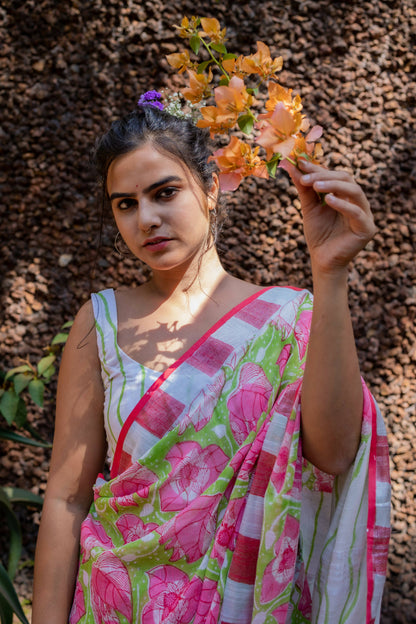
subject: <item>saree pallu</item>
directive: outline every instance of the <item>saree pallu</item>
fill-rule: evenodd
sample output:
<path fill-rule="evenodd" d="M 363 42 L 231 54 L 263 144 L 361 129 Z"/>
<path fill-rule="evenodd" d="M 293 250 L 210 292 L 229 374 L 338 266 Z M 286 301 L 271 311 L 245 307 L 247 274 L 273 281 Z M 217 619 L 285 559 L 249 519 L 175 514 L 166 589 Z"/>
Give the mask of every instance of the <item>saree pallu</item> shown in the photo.
<path fill-rule="evenodd" d="M 109 482 L 100 477 L 94 487 L 94 502 L 81 529 L 80 566 L 69 624 L 95 624 L 192 624 L 378 623 L 386 566 L 389 532 L 390 498 L 388 447 L 384 426 L 376 405 L 365 385 L 361 441 L 355 460 L 348 473 L 335 478 L 317 469 L 302 457 L 300 397 L 312 311 L 311 294 L 291 288 L 267 288 L 241 303 L 225 316 L 159 378 L 144 395 L 125 422 L 119 438 Z M 184 380 L 192 378 L 192 394 Z"/>

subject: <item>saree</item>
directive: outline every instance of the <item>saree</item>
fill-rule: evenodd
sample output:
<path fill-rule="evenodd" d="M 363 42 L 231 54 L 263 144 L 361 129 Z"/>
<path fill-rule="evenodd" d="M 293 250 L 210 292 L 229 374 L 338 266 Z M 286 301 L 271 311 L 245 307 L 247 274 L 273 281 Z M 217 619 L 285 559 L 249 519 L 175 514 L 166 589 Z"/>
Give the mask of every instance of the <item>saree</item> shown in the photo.
<path fill-rule="evenodd" d="M 355 460 L 347 472 L 335 478 L 317 469 L 302 456 L 300 396 L 312 313 L 312 296 L 305 290 L 271 287 L 256 293 L 231 310 L 150 386 L 126 420 L 120 432 L 109 481 L 99 476 L 94 487 L 94 502 L 81 528 L 79 569 L 69 624 L 178 624 L 371 623 L 378 622 L 386 570 L 390 513 L 389 459 L 386 433 L 379 410 L 365 383 L 361 440 Z"/>

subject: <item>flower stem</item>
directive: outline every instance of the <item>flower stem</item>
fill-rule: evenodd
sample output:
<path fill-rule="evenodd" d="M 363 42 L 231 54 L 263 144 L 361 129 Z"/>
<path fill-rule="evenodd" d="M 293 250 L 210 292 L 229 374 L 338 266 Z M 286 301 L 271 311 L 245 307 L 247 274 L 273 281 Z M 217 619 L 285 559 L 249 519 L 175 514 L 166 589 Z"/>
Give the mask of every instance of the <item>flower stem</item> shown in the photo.
<path fill-rule="evenodd" d="M 228 74 L 224 68 L 223 67 L 220 61 L 219 62 L 213 54 L 210 47 L 205 41 L 202 37 L 199 37 L 201 41 L 207 50 L 211 57 L 215 63 L 226 77 L 229 81 L 230 78 Z"/>

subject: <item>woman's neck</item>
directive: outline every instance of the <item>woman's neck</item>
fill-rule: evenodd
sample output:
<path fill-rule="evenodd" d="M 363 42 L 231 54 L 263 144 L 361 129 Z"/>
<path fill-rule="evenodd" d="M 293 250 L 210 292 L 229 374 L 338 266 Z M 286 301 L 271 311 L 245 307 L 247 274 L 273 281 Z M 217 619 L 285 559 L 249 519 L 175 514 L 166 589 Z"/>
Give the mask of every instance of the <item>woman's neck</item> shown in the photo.
<path fill-rule="evenodd" d="M 199 258 L 194 259 L 188 267 L 181 267 L 176 270 L 154 272 L 151 278 L 147 284 L 152 293 L 164 300 L 170 299 L 171 303 L 176 302 L 179 304 L 186 301 L 188 305 L 192 299 L 200 300 L 201 298 L 209 298 L 218 287 L 227 274 L 221 264 L 215 247 L 212 247 Z"/>

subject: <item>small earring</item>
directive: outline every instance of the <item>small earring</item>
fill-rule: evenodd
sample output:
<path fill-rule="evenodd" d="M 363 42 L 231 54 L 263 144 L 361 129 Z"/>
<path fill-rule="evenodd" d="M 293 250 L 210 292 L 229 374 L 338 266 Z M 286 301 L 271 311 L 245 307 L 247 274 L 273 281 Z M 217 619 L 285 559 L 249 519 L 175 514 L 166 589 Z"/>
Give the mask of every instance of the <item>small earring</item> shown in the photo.
<path fill-rule="evenodd" d="M 114 241 L 114 247 L 119 256 L 125 256 L 127 252 L 121 248 L 121 242 L 124 242 L 119 231 L 117 231 Z"/>

